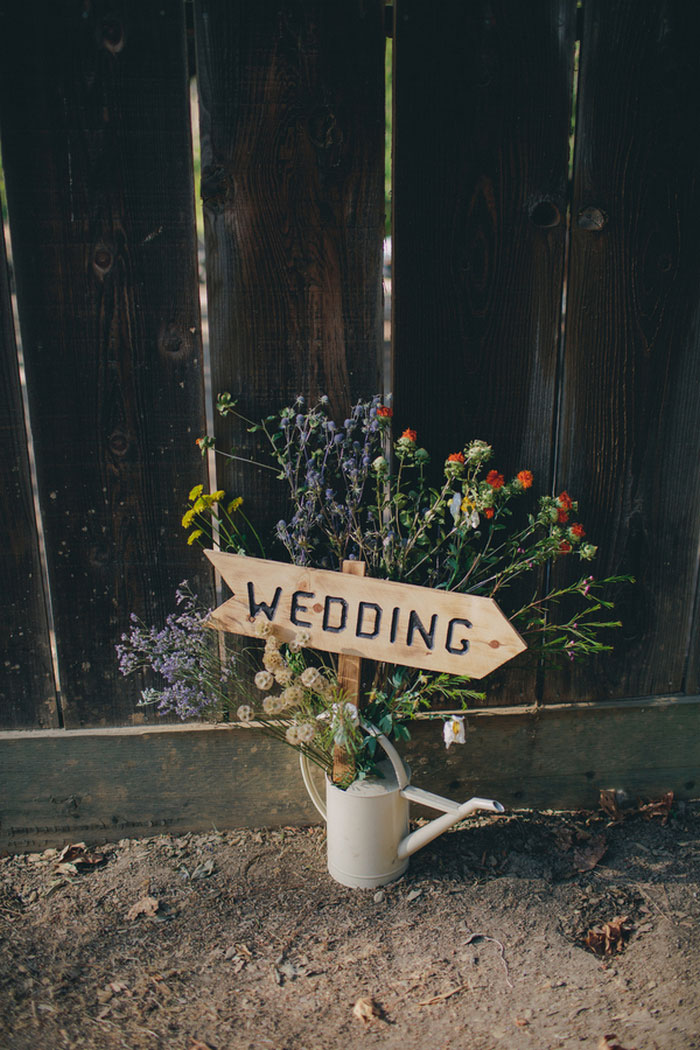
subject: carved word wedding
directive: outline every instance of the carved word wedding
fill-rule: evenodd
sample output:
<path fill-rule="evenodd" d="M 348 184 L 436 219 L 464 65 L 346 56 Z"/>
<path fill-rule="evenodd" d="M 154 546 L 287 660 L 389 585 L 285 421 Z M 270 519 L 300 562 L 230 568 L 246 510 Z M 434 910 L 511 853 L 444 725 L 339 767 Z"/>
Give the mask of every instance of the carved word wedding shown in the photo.
<path fill-rule="evenodd" d="M 289 641 L 301 630 L 308 631 L 310 648 L 373 660 L 480 678 L 524 650 L 527 646 L 492 599 L 381 580 L 208 550 L 207 556 L 232 592 L 232 596 L 210 615 L 211 626 L 242 635 L 254 636 L 256 620 L 263 617 L 275 625 L 277 638 Z"/>

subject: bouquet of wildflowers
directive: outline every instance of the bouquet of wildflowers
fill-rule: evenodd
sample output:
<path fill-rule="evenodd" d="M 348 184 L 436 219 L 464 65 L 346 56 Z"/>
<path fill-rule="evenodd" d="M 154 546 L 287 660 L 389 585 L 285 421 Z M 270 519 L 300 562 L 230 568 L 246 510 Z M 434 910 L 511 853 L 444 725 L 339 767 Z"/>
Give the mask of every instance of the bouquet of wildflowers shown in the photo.
<path fill-rule="evenodd" d="M 493 449 L 478 439 L 446 454 L 436 480 L 429 452 L 419 444 L 417 432 L 409 427 L 392 441 L 392 410 L 378 397 L 357 403 L 341 426 L 330 417 L 327 397 L 309 406 L 301 399 L 260 423 L 245 420 L 250 430 L 263 435 L 270 453 L 267 465 L 287 488 L 289 513 L 277 523 L 272 543 L 282 547 L 292 564 L 339 570 L 346 559 L 364 561 L 367 575 L 444 590 L 497 598 L 501 609 L 522 634 L 536 658 L 572 660 L 608 649 L 604 632 L 620 623 L 608 618 L 607 588 L 624 578 L 597 580 L 585 569 L 569 584 L 546 586 L 547 568 L 563 557 L 589 564 L 597 552 L 578 517 L 578 504 L 565 492 L 532 500 L 534 477 L 526 467 L 509 479 L 491 465 Z M 207 711 L 254 725 L 280 736 L 327 768 L 339 743 L 350 753 L 358 776 L 372 768 L 376 740 L 365 734 L 339 686 L 333 665 L 321 666 L 319 657 L 304 651 L 304 639 L 283 647 L 269 634 L 254 684 L 265 696 L 260 704 L 235 697 L 230 684 L 245 681 L 238 672 L 212 684 Z M 453 709 L 445 728 L 446 745 L 463 740 L 463 725 L 457 712 L 482 695 L 463 677 L 379 663 L 362 699 L 362 716 L 394 740 L 408 737 L 406 723 L 419 715 L 430 715 L 436 704 Z M 267 553 L 265 544 L 245 513 L 243 496 L 220 489 L 208 494 L 199 485 L 192 489 L 182 523 L 190 542 L 254 556 Z M 222 415 L 239 414 L 230 394 L 219 395 L 217 408 Z M 203 454 L 216 445 L 212 437 L 198 439 Z M 167 695 L 166 708 L 191 714 Z M 170 665 L 152 666 L 167 677 Z M 236 452 L 217 452 L 236 460 Z"/>

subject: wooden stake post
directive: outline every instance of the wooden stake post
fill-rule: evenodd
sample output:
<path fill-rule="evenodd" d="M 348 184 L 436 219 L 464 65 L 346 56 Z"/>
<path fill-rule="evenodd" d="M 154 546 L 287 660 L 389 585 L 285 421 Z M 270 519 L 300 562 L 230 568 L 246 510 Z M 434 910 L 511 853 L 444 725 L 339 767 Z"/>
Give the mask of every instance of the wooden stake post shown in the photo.
<path fill-rule="evenodd" d="M 350 702 L 354 703 L 357 707 L 359 712 L 361 699 L 360 692 L 362 668 L 362 659 L 356 656 L 340 653 L 338 657 L 338 682 Z M 354 761 L 344 748 L 336 745 L 334 749 L 333 778 L 334 783 L 341 783 L 355 773 Z M 346 560 L 342 564 L 342 572 L 358 576 L 365 576 L 365 562 Z"/>

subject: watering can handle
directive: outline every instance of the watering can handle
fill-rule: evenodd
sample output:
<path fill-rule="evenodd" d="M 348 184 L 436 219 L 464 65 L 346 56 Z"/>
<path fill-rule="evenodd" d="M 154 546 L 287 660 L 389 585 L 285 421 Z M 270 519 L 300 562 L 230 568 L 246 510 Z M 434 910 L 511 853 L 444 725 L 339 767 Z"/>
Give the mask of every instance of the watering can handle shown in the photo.
<path fill-rule="evenodd" d="M 325 801 L 311 775 L 310 761 L 304 751 L 299 751 L 299 762 L 302 778 L 309 797 L 314 806 L 324 820 L 327 820 L 326 806 Z"/>
<path fill-rule="evenodd" d="M 408 776 L 403 761 L 393 745 L 384 734 L 371 724 L 362 720 L 362 728 L 370 735 L 375 737 L 386 753 L 394 769 L 399 789 L 404 789 L 408 784 Z M 299 755 L 299 761 L 302 778 L 308 794 L 314 806 L 325 822 L 327 817 L 325 800 L 312 778 L 309 758 L 300 750 Z"/>
<path fill-rule="evenodd" d="M 375 737 L 384 750 L 393 767 L 399 789 L 405 788 L 408 784 L 408 777 L 405 766 L 399 754 L 393 745 L 384 734 L 383 734 L 372 724 L 361 720 L 361 724 L 363 728 L 368 734 Z"/>

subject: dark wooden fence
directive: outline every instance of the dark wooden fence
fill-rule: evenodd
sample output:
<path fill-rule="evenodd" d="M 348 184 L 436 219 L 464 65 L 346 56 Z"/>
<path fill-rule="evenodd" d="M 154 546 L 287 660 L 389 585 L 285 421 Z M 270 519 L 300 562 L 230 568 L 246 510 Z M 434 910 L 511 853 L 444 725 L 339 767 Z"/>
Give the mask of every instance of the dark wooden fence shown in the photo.
<path fill-rule="evenodd" d="M 165 616 L 183 577 L 209 598 L 213 586 L 200 553 L 186 546 L 179 525 L 189 487 L 206 477 L 195 439 L 206 430 L 188 81 L 197 65 L 212 389 L 230 389 L 250 417 L 260 416 L 300 394 L 328 394 L 340 415 L 355 398 L 391 388 L 397 424 L 416 426 L 428 447 L 446 454 L 477 435 L 493 443 L 502 469 L 532 468 L 541 491 L 571 490 L 600 552 L 597 573 L 634 573 L 639 583 L 619 598 L 624 624 L 613 655 L 559 674 L 514 673 L 493 691 L 492 704 L 538 705 L 529 738 L 549 705 L 622 702 L 634 783 L 693 793 L 697 750 L 674 761 L 674 749 L 697 721 L 699 663 L 697 590 L 700 537 L 700 191 L 694 141 L 700 109 L 696 54 L 700 9 L 681 0 L 443 1 L 349 1 L 100 0 L 0 0 L 0 133 L 26 385 L 21 386 L 6 260 L 0 257 L 0 416 L 2 493 L 0 722 L 18 749 L 22 730 L 34 729 L 67 730 L 138 725 L 134 684 L 118 675 L 113 646 L 133 611 L 152 622 Z M 387 29 L 394 37 L 393 375 L 383 377 L 381 254 L 384 219 L 384 48 Z M 264 478 L 248 472 L 227 478 L 268 521 L 274 519 L 276 495 Z M 615 765 L 585 757 L 579 775 L 592 787 L 615 779 Z M 37 531 L 23 401 L 28 409 L 42 531 Z M 550 751 L 574 732 L 568 713 L 564 736 L 548 739 L 541 777 L 553 779 Z M 222 428 L 221 437 L 253 452 L 250 435 Z M 523 756 L 511 760 L 514 782 L 525 773 Z"/>

